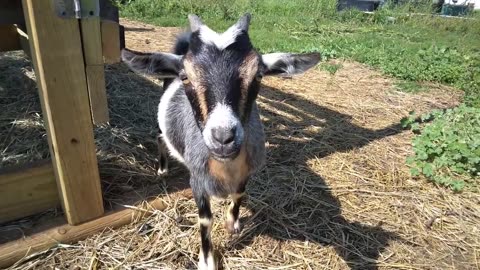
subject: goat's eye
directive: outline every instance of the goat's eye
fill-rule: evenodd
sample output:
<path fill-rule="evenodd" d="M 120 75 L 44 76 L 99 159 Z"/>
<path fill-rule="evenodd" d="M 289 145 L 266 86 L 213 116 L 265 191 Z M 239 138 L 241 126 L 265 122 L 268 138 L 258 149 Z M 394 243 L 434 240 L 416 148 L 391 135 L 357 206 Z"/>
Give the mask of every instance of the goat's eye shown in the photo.
<path fill-rule="evenodd" d="M 190 82 L 188 78 L 184 72 L 180 72 L 179 77 L 181 79 L 184 84 L 189 84 Z"/>
<path fill-rule="evenodd" d="M 256 74 L 256 78 L 258 81 L 262 80 L 263 76 L 263 74 L 259 73 Z"/>

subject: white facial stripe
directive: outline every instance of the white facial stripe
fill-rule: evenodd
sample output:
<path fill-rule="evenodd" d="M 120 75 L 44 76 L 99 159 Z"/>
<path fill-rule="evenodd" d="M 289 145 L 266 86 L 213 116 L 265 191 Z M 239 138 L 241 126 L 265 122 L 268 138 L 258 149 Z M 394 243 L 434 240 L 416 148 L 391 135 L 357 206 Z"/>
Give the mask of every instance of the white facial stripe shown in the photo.
<path fill-rule="evenodd" d="M 209 125 L 213 127 L 217 127 L 232 128 L 238 123 L 238 119 L 235 116 L 231 108 L 228 106 L 224 104 L 220 103 L 218 103 L 210 115 L 207 122 L 207 126 Z"/>
<path fill-rule="evenodd" d="M 203 42 L 207 44 L 211 44 L 215 45 L 218 49 L 222 50 L 230 45 L 235 42 L 236 37 L 240 34 L 242 30 L 235 25 L 231 27 L 226 31 L 224 33 L 220 34 L 212 30 L 206 25 L 202 25 L 200 28 L 200 38 Z"/>

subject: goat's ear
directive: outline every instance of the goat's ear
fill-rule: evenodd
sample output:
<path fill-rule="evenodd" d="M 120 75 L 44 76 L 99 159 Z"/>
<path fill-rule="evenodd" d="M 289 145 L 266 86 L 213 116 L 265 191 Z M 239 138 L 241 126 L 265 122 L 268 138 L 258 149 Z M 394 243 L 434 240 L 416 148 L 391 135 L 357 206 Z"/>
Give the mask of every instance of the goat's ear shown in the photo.
<path fill-rule="evenodd" d="M 262 55 L 262 60 L 266 68 L 264 71 L 264 76 L 288 76 L 302 73 L 306 71 L 316 65 L 320 60 L 320 54 L 318 53 L 294 54 L 290 53 L 273 53 Z"/>
<path fill-rule="evenodd" d="M 181 69 L 181 60 L 182 56 L 169 53 L 147 53 L 137 52 L 132 50 L 126 49 L 122 49 L 121 58 L 122 56 L 122 61 L 126 63 L 129 67 L 129 68 L 135 72 L 152 75 L 155 75 L 161 78 L 170 78 L 177 77 L 179 72 Z"/>

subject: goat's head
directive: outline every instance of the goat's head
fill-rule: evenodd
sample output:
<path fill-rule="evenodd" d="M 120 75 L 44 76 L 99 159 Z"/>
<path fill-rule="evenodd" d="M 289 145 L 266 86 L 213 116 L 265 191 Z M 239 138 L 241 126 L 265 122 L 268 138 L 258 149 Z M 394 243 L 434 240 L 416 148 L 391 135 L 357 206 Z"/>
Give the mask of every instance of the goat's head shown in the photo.
<path fill-rule="evenodd" d="M 214 158 L 221 160 L 227 160 L 235 158 L 241 148 L 245 135 L 244 127 L 250 116 L 253 104 L 259 91 L 262 77 L 271 75 L 276 76 L 299 74 L 316 65 L 320 59 L 320 55 L 316 53 L 301 54 L 275 53 L 260 55 L 251 44 L 248 33 L 251 15 L 246 14 L 225 32 L 220 34 L 215 32 L 203 23 L 200 18 L 195 15 L 189 15 L 191 33 L 188 49 L 180 55 L 165 53 L 140 53 L 127 50 L 123 50 L 122 59 L 135 71 L 154 75 L 165 78 L 179 78 L 183 83 L 183 87 L 193 109 L 194 116 L 203 135 L 204 140 Z"/>

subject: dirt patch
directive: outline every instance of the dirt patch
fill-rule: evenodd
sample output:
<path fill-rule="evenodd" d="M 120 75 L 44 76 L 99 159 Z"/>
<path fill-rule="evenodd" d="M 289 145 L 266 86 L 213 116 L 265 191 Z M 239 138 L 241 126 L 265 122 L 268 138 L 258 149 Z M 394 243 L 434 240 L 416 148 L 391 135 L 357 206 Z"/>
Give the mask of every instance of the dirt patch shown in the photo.
<path fill-rule="evenodd" d="M 433 91 L 417 94 L 409 94 L 396 91 L 393 80 L 359 63 L 336 60 L 342 67 L 333 75 L 317 68 L 292 79 L 267 78 L 258 98 L 267 135 L 268 165 L 252 179 L 247 188 L 249 199 L 241 210 L 244 226 L 241 236 L 229 237 L 223 227 L 225 202 L 214 202 L 215 222 L 212 236 L 224 269 L 477 269 L 480 249 L 480 198 L 472 193 L 454 194 L 421 179 L 411 178 L 404 159 L 412 153 L 411 145 L 412 133 L 401 129 L 398 122 L 412 110 L 423 112 L 457 105 L 461 97 L 459 92 L 445 86 L 434 86 Z M 169 208 L 148 218 L 115 230 L 108 230 L 71 245 L 62 245 L 24 260 L 11 269 L 111 269 L 195 269 L 199 247 L 199 233 L 196 224 L 196 208 L 187 185 L 188 173 L 179 165 L 173 162 L 168 178 L 161 180 L 155 177 L 156 157 L 155 135 L 156 131 L 155 115 L 161 92 L 161 81 L 137 76 L 121 64 L 105 67 L 111 124 L 95 128 L 98 157 L 106 206 L 113 206 L 150 196 L 160 196 Z M 49 157 L 31 65 L 20 53 L 0 54 L 0 135 L 1 167 Z M 126 20 L 121 21 L 126 27 L 126 47 L 141 51 L 170 51 L 178 28 L 162 28 Z M 40 216 L 44 219 L 60 215 L 60 210 L 51 211 L 0 226 L 0 238 L 38 226 Z"/>

